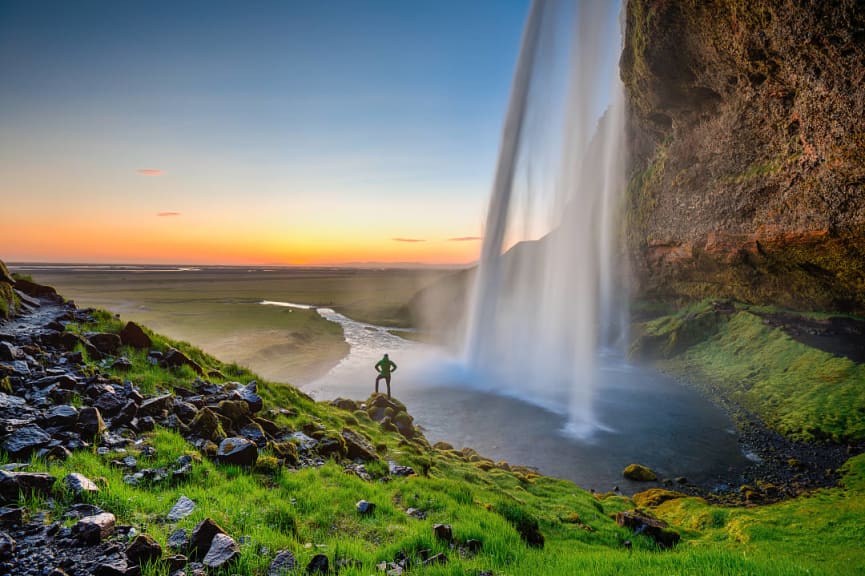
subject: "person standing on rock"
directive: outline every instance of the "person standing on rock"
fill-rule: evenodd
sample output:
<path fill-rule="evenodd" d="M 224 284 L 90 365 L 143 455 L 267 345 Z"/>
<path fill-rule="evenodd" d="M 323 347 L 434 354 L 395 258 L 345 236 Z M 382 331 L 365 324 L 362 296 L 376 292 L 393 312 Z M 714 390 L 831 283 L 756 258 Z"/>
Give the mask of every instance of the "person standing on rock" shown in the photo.
<path fill-rule="evenodd" d="M 387 394 L 389 399 L 391 396 L 391 390 L 390 385 L 392 372 L 396 372 L 397 365 L 389 359 L 388 354 L 384 354 L 383 358 L 379 362 L 375 364 L 375 368 L 378 373 L 375 383 L 375 393 L 379 393 L 379 384 L 380 380 L 384 379 L 387 385 Z"/>

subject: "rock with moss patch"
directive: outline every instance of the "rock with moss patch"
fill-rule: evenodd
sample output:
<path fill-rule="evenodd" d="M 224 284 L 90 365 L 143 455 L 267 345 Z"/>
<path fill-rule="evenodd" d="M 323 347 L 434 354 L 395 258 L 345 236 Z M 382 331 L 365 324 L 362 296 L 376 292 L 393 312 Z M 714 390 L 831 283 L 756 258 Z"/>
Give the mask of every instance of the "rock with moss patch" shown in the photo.
<path fill-rule="evenodd" d="M 683 493 L 659 488 L 655 488 L 634 494 L 632 498 L 635 504 L 639 507 L 655 507 L 667 501 L 687 497 L 689 496 Z"/>
<path fill-rule="evenodd" d="M 254 443 L 242 437 L 232 437 L 224 439 L 220 444 L 217 454 L 217 460 L 221 463 L 248 467 L 254 465 L 258 457 L 258 449 Z"/>
<path fill-rule="evenodd" d="M 637 533 L 643 534 L 651 538 L 662 548 L 670 548 L 674 546 L 678 543 L 680 536 L 676 531 L 669 529 L 667 524 L 662 521 L 635 510 L 616 513 L 616 521 L 619 526 L 628 528 Z"/>
<path fill-rule="evenodd" d="M 653 481 L 657 480 L 656 474 L 649 468 L 640 464 L 630 464 L 623 470 L 623 476 L 628 479 L 636 481 Z"/>
<path fill-rule="evenodd" d="M 287 465 L 294 465 L 299 461 L 297 448 L 293 442 L 269 442 L 267 446 L 276 456 L 284 460 Z"/>
<path fill-rule="evenodd" d="M 132 565 L 143 565 L 155 562 L 162 556 L 162 547 L 153 537 L 147 534 L 139 534 L 127 548 L 125 553 L 127 558 Z"/>
<path fill-rule="evenodd" d="M 220 423 L 215 413 L 210 408 L 206 407 L 199 410 L 189 425 L 190 433 L 203 439 L 210 440 L 214 440 L 219 437 Z"/>
<path fill-rule="evenodd" d="M 347 428 L 345 428 L 340 432 L 345 444 L 347 456 L 352 459 L 371 460 L 377 460 L 377 455 L 375 449 L 369 441 L 359 433 Z"/>

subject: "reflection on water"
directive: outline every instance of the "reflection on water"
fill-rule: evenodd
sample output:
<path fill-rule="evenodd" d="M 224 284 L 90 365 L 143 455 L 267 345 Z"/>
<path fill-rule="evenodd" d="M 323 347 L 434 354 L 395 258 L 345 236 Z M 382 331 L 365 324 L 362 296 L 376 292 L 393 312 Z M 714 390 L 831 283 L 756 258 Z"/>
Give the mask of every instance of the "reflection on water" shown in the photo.
<path fill-rule="evenodd" d="M 491 385 L 471 378 L 458 363 L 435 347 L 397 337 L 384 328 L 354 321 L 328 308 L 317 309 L 322 316 L 341 325 L 352 351 L 325 376 L 303 387 L 306 392 L 321 400 L 342 396 L 365 400 L 374 389 L 375 363 L 386 352 L 399 365 L 392 382 L 394 395 L 404 402 L 430 442 L 445 441 L 459 447 L 470 446 L 486 457 L 536 467 L 543 473 L 572 480 L 584 487 L 604 491 L 620 486 L 625 493 L 643 489 L 620 476 L 625 465 L 636 461 L 654 469 L 661 478 L 687 477 L 692 482 L 709 485 L 748 465 L 739 447 L 733 426 L 724 413 L 694 392 L 649 369 L 629 364 L 616 354 L 600 354 L 597 391 L 593 406 L 599 425 L 590 437 L 578 440 L 564 431 L 568 418 L 552 406 L 537 406 L 523 399 L 497 394 Z"/>

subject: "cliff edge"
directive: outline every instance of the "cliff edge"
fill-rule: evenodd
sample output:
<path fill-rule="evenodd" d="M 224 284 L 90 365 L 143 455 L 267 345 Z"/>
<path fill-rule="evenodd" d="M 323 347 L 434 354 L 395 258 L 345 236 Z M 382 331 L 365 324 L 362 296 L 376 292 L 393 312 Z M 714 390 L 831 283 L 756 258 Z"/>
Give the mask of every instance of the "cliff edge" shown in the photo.
<path fill-rule="evenodd" d="M 855 0 L 801 2 L 725 0 L 686 2 L 663 0 L 629 0 L 626 16 L 626 37 L 620 66 L 630 105 L 631 169 L 628 196 L 629 241 L 640 295 L 650 298 L 692 299 L 718 296 L 798 308 L 854 312 L 865 312 L 865 7 Z"/>

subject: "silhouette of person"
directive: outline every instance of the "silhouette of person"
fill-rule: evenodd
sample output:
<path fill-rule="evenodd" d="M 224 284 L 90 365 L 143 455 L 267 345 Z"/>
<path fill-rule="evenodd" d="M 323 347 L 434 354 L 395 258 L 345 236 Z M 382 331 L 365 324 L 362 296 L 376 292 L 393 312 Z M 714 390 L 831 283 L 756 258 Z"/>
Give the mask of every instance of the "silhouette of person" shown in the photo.
<path fill-rule="evenodd" d="M 388 354 L 384 354 L 383 358 L 379 362 L 375 364 L 375 368 L 378 373 L 378 375 L 375 381 L 375 393 L 378 393 L 380 380 L 384 379 L 387 385 L 387 394 L 390 399 L 391 395 L 391 390 L 390 385 L 392 372 L 396 372 L 397 365 L 389 359 Z"/>

